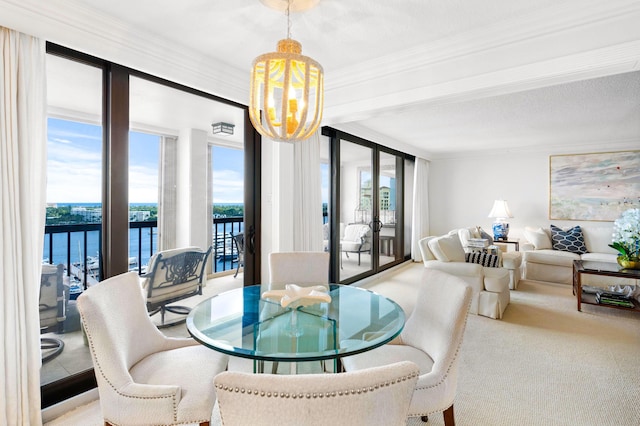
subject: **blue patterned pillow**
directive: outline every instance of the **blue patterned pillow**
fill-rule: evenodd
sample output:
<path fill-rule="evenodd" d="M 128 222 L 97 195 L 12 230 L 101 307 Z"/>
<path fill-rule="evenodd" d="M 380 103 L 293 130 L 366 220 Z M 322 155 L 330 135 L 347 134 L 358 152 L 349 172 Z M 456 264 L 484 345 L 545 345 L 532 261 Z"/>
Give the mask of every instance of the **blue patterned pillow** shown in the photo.
<path fill-rule="evenodd" d="M 576 226 L 566 231 L 556 226 L 551 225 L 552 246 L 554 250 L 569 252 L 577 254 L 583 254 L 588 252 L 580 226 Z"/>

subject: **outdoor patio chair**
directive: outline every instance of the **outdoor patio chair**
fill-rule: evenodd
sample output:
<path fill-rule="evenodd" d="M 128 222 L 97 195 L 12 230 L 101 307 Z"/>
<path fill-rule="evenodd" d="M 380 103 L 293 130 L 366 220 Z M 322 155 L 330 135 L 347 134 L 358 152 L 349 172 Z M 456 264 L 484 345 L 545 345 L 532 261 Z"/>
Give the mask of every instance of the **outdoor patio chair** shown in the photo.
<path fill-rule="evenodd" d="M 66 311 L 69 295 L 63 281 L 64 268 L 63 264 L 54 265 L 50 264 L 43 264 L 41 270 L 41 280 L 39 300 L 39 313 L 41 333 L 51 332 L 62 333 L 66 316 Z M 60 354 L 64 348 L 64 344 L 63 340 L 53 337 L 41 337 L 42 363 L 48 362 Z"/>
<path fill-rule="evenodd" d="M 231 236 L 233 240 L 236 247 L 237 253 L 237 259 L 233 261 L 237 263 L 236 271 L 233 278 L 237 277 L 240 268 L 244 266 L 244 252 L 245 248 L 244 235 L 242 232 L 237 234 L 232 234 Z"/>
<path fill-rule="evenodd" d="M 185 306 L 170 305 L 176 302 L 193 296 L 202 294 L 202 283 L 206 275 L 205 269 L 212 247 L 205 251 L 197 247 L 188 247 L 158 252 L 151 258 L 147 269 L 148 273 L 142 276 L 143 280 L 142 286 L 145 291 L 147 308 L 150 316 L 160 313 L 161 320 L 157 327 L 163 328 L 184 322 L 191 309 Z M 174 313 L 182 316 L 174 320 L 166 321 L 165 316 L 166 312 Z"/>

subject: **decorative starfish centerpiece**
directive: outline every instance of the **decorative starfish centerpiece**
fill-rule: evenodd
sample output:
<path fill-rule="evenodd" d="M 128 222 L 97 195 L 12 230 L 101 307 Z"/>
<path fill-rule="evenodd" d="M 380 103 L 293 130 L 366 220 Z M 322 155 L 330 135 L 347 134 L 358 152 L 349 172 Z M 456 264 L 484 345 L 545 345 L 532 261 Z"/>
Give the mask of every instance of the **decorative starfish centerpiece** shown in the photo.
<path fill-rule="evenodd" d="M 307 306 L 319 303 L 331 303 L 331 297 L 327 292 L 327 287 L 319 285 L 317 286 L 303 287 L 293 284 L 286 284 L 284 290 L 273 290 L 267 291 L 262 294 L 262 299 L 268 299 L 277 300 L 283 308 L 293 304 L 295 306 Z"/>

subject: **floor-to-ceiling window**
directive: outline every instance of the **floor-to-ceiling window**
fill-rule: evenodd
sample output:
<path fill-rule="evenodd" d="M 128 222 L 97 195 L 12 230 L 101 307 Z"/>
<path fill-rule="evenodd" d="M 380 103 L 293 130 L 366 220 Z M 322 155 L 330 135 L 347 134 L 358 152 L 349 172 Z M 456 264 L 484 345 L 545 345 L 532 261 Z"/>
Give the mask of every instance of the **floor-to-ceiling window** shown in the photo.
<path fill-rule="evenodd" d="M 244 152 L 239 161 L 259 164 L 259 138 L 248 122 L 247 107 L 56 45 L 48 44 L 49 160 L 48 167 L 47 224 L 43 262 L 63 267 L 66 317 L 62 326 L 52 329 L 52 336 L 64 343 L 59 355 L 44 364 L 41 372 L 44 407 L 95 386 L 89 351 L 81 333 L 75 299 L 86 288 L 108 277 L 131 270 L 143 273 L 150 256 L 158 250 L 188 245 L 207 247 L 212 244 L 214 211 L 211 187 L 214 181 L 209 151 L 221 137 L 214 133 L 213 124 L 221 120 L 235 124 L 235 133 L 230 142 L 235 150 Z M 240 219 L 254 231 L 259 225 L 259 166 L 250 174 L 251 184 L 247 184 L 242 176 L 236 180 L 237 200 L 250 200 L 251 216 Z M 255 255 L 245 259 L 255 272 Z M 255 241 L 251 255 L 259 254 L 259 241 Z M 244 279 L 255 283 L 255 277 L 245 274 Z"/>

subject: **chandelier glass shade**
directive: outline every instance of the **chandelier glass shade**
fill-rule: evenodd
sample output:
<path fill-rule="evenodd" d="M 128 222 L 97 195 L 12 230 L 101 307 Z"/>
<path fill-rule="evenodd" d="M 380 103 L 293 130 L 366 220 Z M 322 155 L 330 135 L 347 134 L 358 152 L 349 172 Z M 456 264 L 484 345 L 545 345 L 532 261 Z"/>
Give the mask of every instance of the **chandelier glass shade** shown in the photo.
<path fill-rule="evenodd" d="M 307 139 L 316 131 L 322 119 L 324 90 L 323 69 L 321 65 L 311 58 L 301 54 L 302 44 L 290 38 L 278 41 L 276 52 L 268 53 L 259 56 L 254 60 L 252 68 L 249 108 L 249 116 L 254 127 L 264 136 L 276 141 L 295 142 Z"/>

